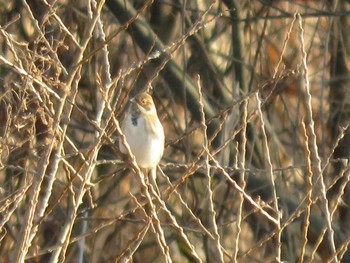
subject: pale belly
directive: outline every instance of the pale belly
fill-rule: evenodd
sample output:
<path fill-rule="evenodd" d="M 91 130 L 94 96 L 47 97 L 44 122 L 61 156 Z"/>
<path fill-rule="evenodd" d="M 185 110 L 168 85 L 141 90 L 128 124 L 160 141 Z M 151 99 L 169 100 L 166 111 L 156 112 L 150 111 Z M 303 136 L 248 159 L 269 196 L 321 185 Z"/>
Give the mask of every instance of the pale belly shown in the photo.
<path fill-rule="evenodd" d="M 137 164 L 142 168 L 152 168 L 156 166 L 159 162 L 163 154 L 164 144 L 164 136 L 162 126 L 160 136 L 156 136 L 155 134 L 145 132 L 145 125 L 143 119 L 139 119 L 137 126 L 133 125 L 130 120 L 125 120 L 129 122 L 124 126 L 124 133 L 131 150 L 134 155 L 136 159 Z M 126 153 L 126 150 L 122 144 L 120 143 L 121 152 Z"/>

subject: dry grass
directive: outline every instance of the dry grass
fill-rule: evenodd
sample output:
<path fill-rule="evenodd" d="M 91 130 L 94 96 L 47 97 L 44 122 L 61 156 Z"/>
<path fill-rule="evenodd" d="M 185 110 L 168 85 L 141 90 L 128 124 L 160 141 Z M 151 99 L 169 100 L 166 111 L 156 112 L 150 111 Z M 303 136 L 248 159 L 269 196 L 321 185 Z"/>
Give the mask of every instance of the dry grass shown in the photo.
<path fill-rule="evenodd" d="M 340 1 L 289 1 L 268 5 L 263 1 L 186 1 L 150 1 L 106 0 L 74 1 L 58 0 L 0 1 L 0 41 L 2 50 L 0 54 L 0 154 L 0 253 L 2 262 L 313 262 L 349 262 L 350 227 L 349 148 L 349 61 L 347 55 L 350 51 L 349 28 L 350 5 Z M 139 91 L 149 89 L 150 85 L 166 135 L 166 150 L 157 173 L 160 196 L 147 184 L 131 153 L 124 156 L 119 152 L 117 140 L 124 140 L 119 124 L 129 98 Z"/>

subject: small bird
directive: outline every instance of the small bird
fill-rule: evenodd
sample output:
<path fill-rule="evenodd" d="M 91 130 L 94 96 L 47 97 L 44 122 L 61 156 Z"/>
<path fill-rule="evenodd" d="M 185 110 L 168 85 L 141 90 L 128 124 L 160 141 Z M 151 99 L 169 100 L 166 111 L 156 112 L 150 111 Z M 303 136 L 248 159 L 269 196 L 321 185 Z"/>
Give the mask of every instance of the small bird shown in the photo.
<path fill-rule="evenodd" d="M 164 132 L 163 127 L 158 117 L 156 109 L 152 98 L 149 94 L 144 92 L 137 95 L 131 99 L 126 113 L 122 122 L 121 128 L 125 136 L 131 151 L 134 155 L 137 163 L 144 175 L 146 182 L 150 182 L 158 193 L 159 195 L 159 191 L 156 182 L 156 168 L 162 157 L 164 149 Z M 126 150 L 120 139 L 119 146 L 122 153 L 126 153 Z"/>

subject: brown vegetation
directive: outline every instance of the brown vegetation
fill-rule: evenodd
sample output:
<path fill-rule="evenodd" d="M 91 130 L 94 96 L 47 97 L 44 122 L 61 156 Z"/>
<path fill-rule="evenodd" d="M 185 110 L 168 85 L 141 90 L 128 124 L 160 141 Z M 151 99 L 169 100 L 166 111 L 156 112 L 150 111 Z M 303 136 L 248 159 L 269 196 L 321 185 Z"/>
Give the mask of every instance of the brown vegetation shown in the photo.
<path fill-rule="evenodd" d="M 0 248 L 1 262 L 282 262 L 350 262 L 348 247 L 350 242 L 349 131 L 349 95 L 350 9 L 349 1 L 243 1 L 89 0 L 16 0 L 12 1 L 0 0 L 0 135 Z M 152 86 L 153 95 L 166 135 L 166 149 L 158 171 L 159 196 L 147 188 L 132 156 L 122 156 L 118 148 L 119 124 L 129 97 Z"/>

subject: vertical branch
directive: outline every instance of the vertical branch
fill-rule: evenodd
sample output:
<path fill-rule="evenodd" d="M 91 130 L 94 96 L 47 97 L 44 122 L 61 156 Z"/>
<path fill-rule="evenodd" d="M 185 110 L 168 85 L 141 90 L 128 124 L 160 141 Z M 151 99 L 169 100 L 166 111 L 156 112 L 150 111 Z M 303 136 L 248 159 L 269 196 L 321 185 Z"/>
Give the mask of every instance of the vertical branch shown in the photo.
<path fill-rule="evenodd" d="M 240 180 L 242 185 L 241 187 L 244 193 L 246 185 L 246 181 L 245 175 L 246 177 L 245 166 L 246 149 L 247 139 L 246 134 L 248 115 L 248 101 L 249 100 L 245 99 L 240 106 L 241 111 L 241 120 L 242 128 L 240 132 L 240 139 L 238 148 L 239 150 L 238 158 L 238 162 L 237 166 L 240 171 Z M 239 194 L 240 197 L 237 218 L 237 232 L 235 242 L 234 251 L 232 257 L 232 262 L 237 262 L 237 258 L 239 250 L 239 244 L 241 231 L 241 227 L 243 215 L 243 211 L 244 197 L 242 193 Z"/>
<path fill-rule="evenodd" d="M 269 174 L 272 187 L 273 195 L 273 204 L 277 217 L 276 222 L 277 220 L 276 231 L 276 245 L 277 243 L 276 250 L 277 254 L 276 258 L 277 262 L 281 262 L 281 249 L 282 245 L 281 240 L 282 233 L 281 222 L 281 214 L 279 210 L 278 203 L 278 199 L 276 189 L 275 180 L 273 172 L 273 166 L 271 161 L 269 145 L 268 144 L 268 140 L 265 128 L 265 124 L 261 107 L 262 104 L 259 95 L 257 91 L 256 96 L 258 104 L 258 113 L 260 120 L 263 139 L 264 149 L 266 156 L 267 166 L 268 170 L 268 174 Z"/>
<path fill-rule="evenodd" d="M 292 21 L 285 37 L 285 41 L 284 39 L 282 50 L 281 53 L 279 57 L 279 60 L 276 66 L 275 67 L 273 77 L 274 80 L 276 78 L 280 67 L 283 61 L 283 57 L 285 53 L 287 46 L 288 41 L 290 38 L 294 24 L 297 18 L 297 13 L 295 13 Z"/>
<path fill-rule="evenodd" d="M 349 55 L 350 46 L 349 27 L 349 19 L 348 15 L 343 17 L 335 17 L 329 22 L 330 26 L 330 60 L 329 71 L 330 77 L 328 101 L 329 101 L 329 112 L 327 125 L 332 139 L 334 141 L 338 140 L 339 128 L 348 125 L 350 117 L 349 110 L 349 92 L 350 78 Z M 348 130 L 335 149 L 332 157 L 336 159 L 348 159 L 350 154 L 350 150 L 349 146 L 350 142 L 350 133 Z M 339 221 L 340 227 L 349 231 L 350 212 L 348 207 L 339 206 Z M 333 0 L 335 1 L 330 1 L 332 4 L 332 10 L 337 11 L 344 10 L 348 7 L 348 3 Z M 328 192 L 331 198 L 338 193 L 341 182 L 341 180 L 332 187 L 332 189 Z M 333 164 L 334 171 L 333 176 L 336 176 L 341 173 L 342 165 L 339 161 Z M 342 200 L 346 203 L 350 203 L 350 190 L 348 187 Z"/>
<path fill-rule="evenodd" d="M 207 127 L 205 119 L 204 106 L 202 102 L 202 90 L 200 81 L 200 77 L 201 76 L 197 75 L 197 83 L 198 89 L 200 110 L 201 116 L 201 122 L 203 129 L 203 134 L 204 138 L 203 147 L 206 153 L 205 156 L 206 178 L 206 188 L 204 196 L 207 197 L 208 205 L 209 203 L 208 210 L 209 214 L 208 215 L 209 231 L 210 229 L 213 233 L 215 243 L 214 243 L 212 248 L 210 245 L 209 250 L 211 247 L 214 251 L 215 258 L 208 257 L 208 262 L 224 262 L 223 253 L 221 247 L 220 240 L 220 236 L 218 232 L 218 228 L 216 222 L 216 214 L 213 201 L 213 193 L 211 187 L 211 181 L 212 179 L 210 173 L 211 168 L 209 162 L 209 153 L 210 153 L 207 135 Z M 207 252 L 211 254 L 210 251 Z M 208 243 L 212 244 L 212 242 Z"/>
<path fill-rule="evenodd" d="M 311 153 L 309 147 L 309 138 L 306 131 L 305 123 L 303 122 L 302 121 L 302 125 L 304 133 L 305 149 L 306 153 L 307 169 L 307 177 L 306 181 L 307 183 L 306 206 L 306 210 L 303 225 L 303 233 L 302 235 L 303 239 L 301 243 L 301 248 L 299 258 L 299 263 L 301 263 L 304 261 L 304 257 L 308 240 L 308 233 L 309 229 L 311 212 L 312 198 L 313 187 L 312 180 L 313 175 L 312 168 L 311 157 Z"/>
<path fill-rule="evenodd" d="M 103 79 L 102 84 L 100 88 L 103 90 L 96 89 L 97 94 L 97 110 L 96 115 L 95 122 L 97 126 L 101 126 L 101 122 L 103 114 L 105 110 L 106 99 L 110 86 L 112 82 L 110 72 L 109 53 L 107 44 L 105 44 L 102 49 L 102 71 Z M 98 13 L 97 18 L 96 33 L 98 38 L 102 43 L 106 43 L 106 36 L 104 32 L 103 23 L 102 24 L 100 13 Z M 82 238 L 79 242 L 78 263 L 82 263 L 83 261 L 85 242 L 85 238 Z M 81 232 L 82 236 L 86 231 L 87 227 L 87 221 L 83 220 L 81 227 Z M 91 169 L 91 173 L 95 169 L 97 156 L 97 152 L 92 160 Z M 95 0 L 91 0 L 91 5 L 89 5 L 93 10 L 97 10 L 97 4 Z M 95 135 L 97 141 L 100 135 L 99 130 L 96 130 Z M 85 211 L 83 217 L 87 218 L 89 212 Z M 91 15 L 90 19 L 93 19 L 93 13 L 92 11 L 88 13 L 92 14 Z"/>
<path fill-rule="evenodd" d="M 311 154 L 311 158 L 313 170 L 313 177 L 314 187 L 317 187 L 317 183 L 320 185 L 321 199 L 321 206 L 326 218 L 330 248 L 334 255 L 336 251 L 334 239 L 334 231 L 332 225 L 332 218 L 329 210 L 328 201 L 326 194 L 326 188 L 323 177 L 321 162 L 318 151 L 317 140 L 315 132 L 315 126 L 313 118 L 312 107 L 312 97 L 310 92 L 310 88 L 307 61 L 307 55 L 305 50 L 304 39 L 304 31 L 302 23 L 302 19 L 300 14 L 298 14 L 299 25 L 300 31 L 299 37 L 301 45 L 302 58 L 303 79 L 304 83 L 304 87 L 303 98 L 306 110 L 306 117 L 305 121 L 307 134 L 310 140 L 309 142 L 310 144 L 309 146 Z M 335 262 L 338 262 L 337 257 Z"/>

